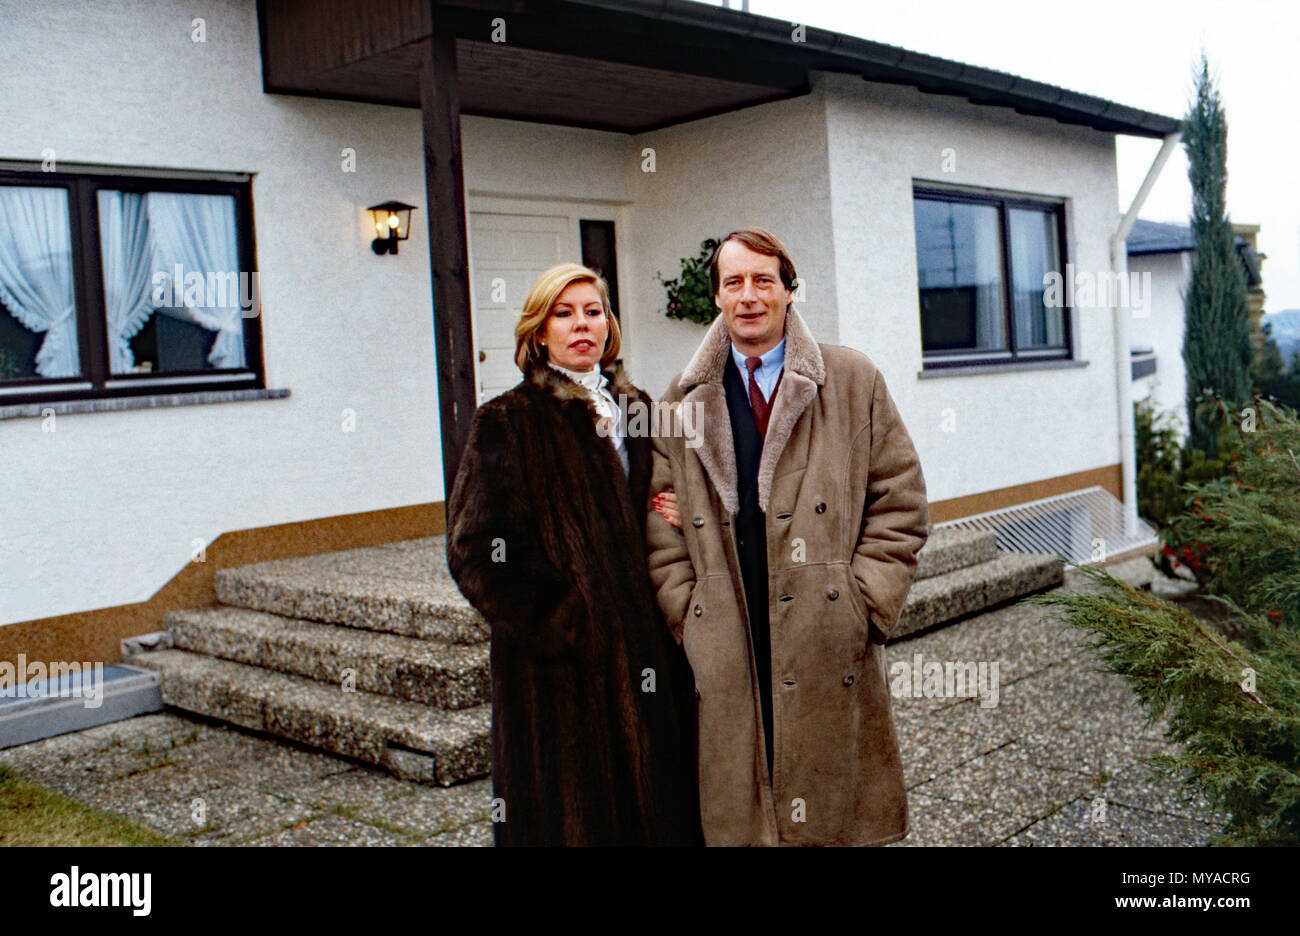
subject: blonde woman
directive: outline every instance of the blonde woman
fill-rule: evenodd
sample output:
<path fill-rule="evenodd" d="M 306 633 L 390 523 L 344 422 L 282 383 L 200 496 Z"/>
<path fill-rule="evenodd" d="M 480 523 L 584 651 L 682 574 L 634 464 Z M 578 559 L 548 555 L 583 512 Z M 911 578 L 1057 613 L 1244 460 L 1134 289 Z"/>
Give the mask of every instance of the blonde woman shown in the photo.
<path fill-rule="evenodd" d="M 621 365 L 619 324 L 611 315 L 607 284 L 594 270 L 571 262 L 548 269 L 531 288 L 516 329 L 516 362 L 525 377 L 516 387 L 478 408 L 449 502 L 448 558 L 450 571 L 467 598 L 491 627 L 493 786 L 505 816 L 493 826 L 497 845 L 678 845 L 702 843 L 695 769 L 693 683 L 683 654 L 660 617 L 648 580 L 645 537 L 652 440 L 626 434 L 629 407 L 653 402 L 628 380 Z"/>

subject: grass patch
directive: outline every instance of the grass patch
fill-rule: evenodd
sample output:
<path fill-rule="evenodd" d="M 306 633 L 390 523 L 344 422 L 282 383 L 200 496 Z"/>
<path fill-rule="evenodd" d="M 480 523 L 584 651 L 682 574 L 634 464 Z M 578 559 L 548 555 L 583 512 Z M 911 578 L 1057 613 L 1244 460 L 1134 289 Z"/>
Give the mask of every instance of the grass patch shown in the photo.
<path fill-rule="evenodd" d="M 0 846 L 158 846 L 183 844 L 176 840 L 119 816 L 78 803 L 60 794 L 24 780 L 8 767 L 0 766 Z"/>

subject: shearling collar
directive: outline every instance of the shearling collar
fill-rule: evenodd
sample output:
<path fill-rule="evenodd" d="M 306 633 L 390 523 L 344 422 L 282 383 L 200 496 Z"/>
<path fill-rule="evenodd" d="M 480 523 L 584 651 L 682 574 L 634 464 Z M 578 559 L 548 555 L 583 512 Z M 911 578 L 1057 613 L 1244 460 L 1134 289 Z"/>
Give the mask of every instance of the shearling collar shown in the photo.
<path fill-rule="evenodd" d="M 682 373 L 680 385 L 684 390 L 702 383 L 716 383 L 721 385 L 726 359 L 730 352 L 731 340 L 723 314 L 719 314 L 710 327 L 699 347 Z M 825 368 L 820 348 L 797 311 L 791 306 L 786 314 L 785 327 L 786 348 L 784 366 L 786 371 L 801 374 L 820 386 L 825 383 Z"/>
<path fill-rule="evenodd" d="M 722 380 L 726 361 L 730 353 L 731 341 L 724 317 L 719 314 L 680 377 L 679 385 L 685 392 L 681 404 L 701 407 L 699 426 L 705 427 L 697 453 L 724 505 L 733 516 L 739 511 L 738 483 L 734 443 Z M 792 305 L 786 313 L 784 373 L 773 405 L 758 471 L 758 499 L 760 509 L 766 513 L 776 466 L 796 425 L 826 379 L 825 366 L 821 349 Z"/>

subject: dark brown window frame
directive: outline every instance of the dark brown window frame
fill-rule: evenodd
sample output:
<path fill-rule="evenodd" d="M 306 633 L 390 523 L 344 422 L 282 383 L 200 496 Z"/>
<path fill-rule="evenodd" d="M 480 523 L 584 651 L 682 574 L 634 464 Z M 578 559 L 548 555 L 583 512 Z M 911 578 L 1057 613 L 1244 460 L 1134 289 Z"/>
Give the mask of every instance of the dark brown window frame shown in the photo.
<path fill-rule="evenodd" d="M 63 378 L 33 378 L 0 382 L 0 406 L 75 400 L 104 399 L 223 390 L 266 389 L 260 322 L 263 308 L 259 289 L 257 316 L 243 317 L 245 367 L 230 369 L 208 369 L 148 374 L 112 374 L 106 330 L 104 287 L 97 193 L 101 188 L 134 192 L 164 192 L 232 195 L 235 201 L 239 271 L 257 271 L 251 181 L 232 181 L 228 178 L 206 178 L 199 174 L 180 173 L 176 176 L 89 170 L 58 172 L 0 169 L 0 184 L 60 187 L 67 190 L 81 375 Z M 50 384 L 91 383 L 90 389 L 54 389 Z M 30 392 L 15 392 L 29 386 Z"/>
<path fill-rule="evenodd" d="M 918 198 L 994 206 L 998 208 L 999 228 L 999 244 L 1003 281 L 1003 318 L 1009 345 L 1005 351 L 959 350 L 927 351 L 922 345 L 922 366 L 924 370 L 972 366 L 1007 365 L 1022 365 L 1028 362 L 1074 360 L 1073 308 L 1068 304 L 1062 304 L 1062 326 L 1065 342 L 1063 347 L 1017 349 L 1013 302 L 1013 284 L 1008 237 L 1009 227 L 1009 209 L 1016 208 L 1051 211 L 1055 215 L 1060 252 L 1061 276 L 1065 275 L 1069 261 L 1066 218 L 1067 204 L 1066 200 L 1026 195 L 969 190 L 914 183 L 913 188 L 913 206 Z M 917 282 L 918 326 L 922 312 L 919 282 Z"/>

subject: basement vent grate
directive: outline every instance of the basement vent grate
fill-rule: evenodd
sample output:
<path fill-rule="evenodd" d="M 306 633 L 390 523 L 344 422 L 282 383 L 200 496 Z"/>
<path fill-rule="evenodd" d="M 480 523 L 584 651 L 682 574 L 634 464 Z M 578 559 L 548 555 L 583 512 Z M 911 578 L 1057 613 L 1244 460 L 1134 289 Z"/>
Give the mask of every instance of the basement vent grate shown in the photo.
<path fill-rule="evenodd" d="M 1124 504 L 1100 486 L 1080 490 L 937 524 L 935 528 L 955 528 L 996 532 L 998 549 L 1003 552 L 1053 554 L 1067 561 L 1081 565 L 1105 561 L 1120 554 L 1154 546 L 1159 542 L 1153 528 L 1139 518 L 1135 530 L 1125 530 Z"/>

